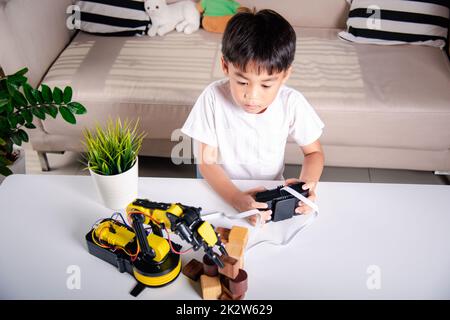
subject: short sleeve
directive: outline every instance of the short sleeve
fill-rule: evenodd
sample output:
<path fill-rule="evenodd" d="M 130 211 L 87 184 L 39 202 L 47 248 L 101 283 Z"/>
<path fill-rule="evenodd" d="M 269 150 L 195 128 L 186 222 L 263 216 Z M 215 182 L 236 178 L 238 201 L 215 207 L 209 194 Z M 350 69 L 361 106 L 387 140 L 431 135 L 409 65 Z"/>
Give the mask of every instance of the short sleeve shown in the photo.
<path fill-rule="evenodd" d="M 324 124 L 308 101 L 305 99 L 303 95 L 297 92 L 292 92 L 288 100 L 290 110 L 291 120 L 289 128 L 289 136 L 300 146 L 305 146 L 310 144 L 317 140 L 322 135 Z"/>
<path fill-rule="evenodd" d="M 181 130 L 185 134 L 196 140 L 211 146 L 216 147 L 218 146 L 215 124 L 215 118 L 214 113 L 215 103 L 214 90 L 210 85 L 202 93 L 197 100 Z"/>

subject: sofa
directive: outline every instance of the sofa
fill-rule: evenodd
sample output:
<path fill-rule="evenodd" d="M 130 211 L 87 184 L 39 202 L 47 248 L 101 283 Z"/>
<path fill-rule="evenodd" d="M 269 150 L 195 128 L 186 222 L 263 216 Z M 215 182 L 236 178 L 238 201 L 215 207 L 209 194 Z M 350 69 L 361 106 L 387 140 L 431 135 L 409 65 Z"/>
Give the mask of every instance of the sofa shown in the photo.
<path fill-rule="evenodd" d="M 438 48 L 412 45 L 383 46 L 351 43 L 338 39 L 337 33 L 344 29 L 349 7 L 346 0 L 288 0 L 280 1 L 258 0 L 240 0 L 241 4 L 259 9 L 268 8 L 276 10 L 290 21 L 298 35 L 297 51 L 292 76 L 287 84 L 301 91 L 314 107 L 326 126 L 321 140 L 325 154 L 325 164 L 329 166 L 385 168 L 436 171 L 450 171 L 450 65 L 447 52 Z M 139 117 L 142 129 L 148 132 L 140 154 L 151 156 L 170 157 L 174 146 L 179 143 L 179 131 L 198 96 L 208 83 L 223 77 L 220 65 L 220 34 L 209 33 L 201 29 L 191 35 L 172 32 L 163 37 L 103 37 L 70 30 L 66 26 L 68 6 L 72 4 L 72 0 L 0 0 L 0 64 L 7 74 L 26 66 L 30 68 L 29 81 L 36 87 L 42 82 L 52 87 L 70 85 L 74 88 L 74 100 L 82 102 L 88 110 L 87 114 L 79 117 L 75 126 L 66 123 L 60 118 L 37 122 L 38 129 L 30 130 L 32 147 L 39 153 L 43 169 L 47 169 L 46 152 L 82 151 L 82 130 L 93 126 L 97 120 L 103 123 L 110 117 L 134 119 Z M 286 143 L 286 164 L 299 164 L 302 160 L 301 149 L 290 140 Z M 189 158 L 189 154 L 178 154 L 182 158 Z"/>

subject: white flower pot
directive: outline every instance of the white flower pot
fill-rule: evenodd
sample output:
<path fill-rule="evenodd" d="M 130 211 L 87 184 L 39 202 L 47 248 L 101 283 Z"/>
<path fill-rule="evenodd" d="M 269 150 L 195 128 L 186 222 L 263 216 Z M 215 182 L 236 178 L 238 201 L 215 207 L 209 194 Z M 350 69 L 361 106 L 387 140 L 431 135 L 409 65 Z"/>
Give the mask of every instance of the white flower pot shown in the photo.
<path fill-rule="evenodd" d="M 123 173 L 115 175 L 101 175 L 94 172 L 90 169 L 89 170 L 94 182 L 96 188 L 104 205 L 109 208 L 116 210 L 123 209 L 137 198 L 138 194 L 138 157 L 134 165 L 134 166 L 127 171 Z"/>

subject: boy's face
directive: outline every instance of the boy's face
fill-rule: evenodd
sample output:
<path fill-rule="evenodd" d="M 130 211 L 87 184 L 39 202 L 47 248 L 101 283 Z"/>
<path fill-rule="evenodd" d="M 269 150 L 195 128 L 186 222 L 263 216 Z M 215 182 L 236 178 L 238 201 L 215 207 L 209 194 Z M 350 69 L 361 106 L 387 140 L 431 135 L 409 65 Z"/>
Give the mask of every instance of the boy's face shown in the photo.
<path fill-rule="evenodd" d="M 236 104 L 243 108 L 246 112 L 254 114 L 263 113 L 270 104 L 274 101 L 281 86 L 288 80 L 292 67 L 285 71 L 269 75 L 266 70 L 260 70 L 259 75 L 256 65 L 248 64 L 246 72 L 237 68 L 231 63 L 226 62 L 222 56 L 222 67 L 223 71 L 230 81 L 230 88 L 232 96 Z"/>

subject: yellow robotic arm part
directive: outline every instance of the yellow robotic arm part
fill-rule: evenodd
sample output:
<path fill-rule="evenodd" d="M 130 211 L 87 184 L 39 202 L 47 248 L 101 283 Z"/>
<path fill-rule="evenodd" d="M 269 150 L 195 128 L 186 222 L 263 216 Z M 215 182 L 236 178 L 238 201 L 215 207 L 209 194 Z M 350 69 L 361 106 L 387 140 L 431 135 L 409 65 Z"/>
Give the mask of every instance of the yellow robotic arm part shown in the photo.
<path fill-rule="evenodd" d="M 144 199 L 137 199 L 127 207 L 127 214 L 133 218 L 133 227 L 137 233 L 138 241 L 141 237 L 137 229 L 140 229 L 139 224 L 147 224 L 151 225 L 153 232 L 162 237 L 161 229 L 174 232 L 183 240 L 191 244 L 193 249 L 197 250 L 202 247 L 205 252 L 218 266 L 222 268 L 223 264 L 219 257 L 213 250 L 216 245 L 222 254 L 227 254 L 226 250 L 222 243 L 215 232 L 213 226 L 208 222 L 202 220 L 200 214 L 201 208 L 187 206 L 177 203 L 164 203 L 154 202 Z M 151 248 L 144 248 L 149 244 L 142 243 L 140 249 L 146 251 L 152 251 Z M 135 216 L 140 214 L 144 217 L 139 222 Z M 154 258 L 156 252 L 151 252 Z"/>
<path fill-rule="evenodd" d="M 183 211 L 182 207 L 178 204 L 173 204 L 159 203 L 144 201 L 138 199 L 126 208 L 127 213 L 135 212 L 139 212 L 145 214 L 145 220 L 143 223 L 148 225 L 152 223 L 158 224 L 162 224 L 171 230 L 171 225 L 170 221 L 167 216 L 167 213 L 170 213 L 178 217 L 182 215 Z"/>
<path fill-rule="evenodd" d="M 204 221 L 198 229 L 197 231 L 199 234 L 204 240 L 208 245 L 210 247 L 211 247 L 215 246 L 218 241 L 218 238 L 212 226 L 209 222 L 205 221 Z"/>
<path fill-rule="evenodd" d="M 110 221 L 104 221 L 98 225 L 98 226 L 95 230 L 95 236 L 100 240 L 107 243 L 112 246 L 116 246 L 120 247 L 125 248 L 127 244 L 133 241 L 135 237 L 135 234 L 126 228 L 113 223 Z"/>

